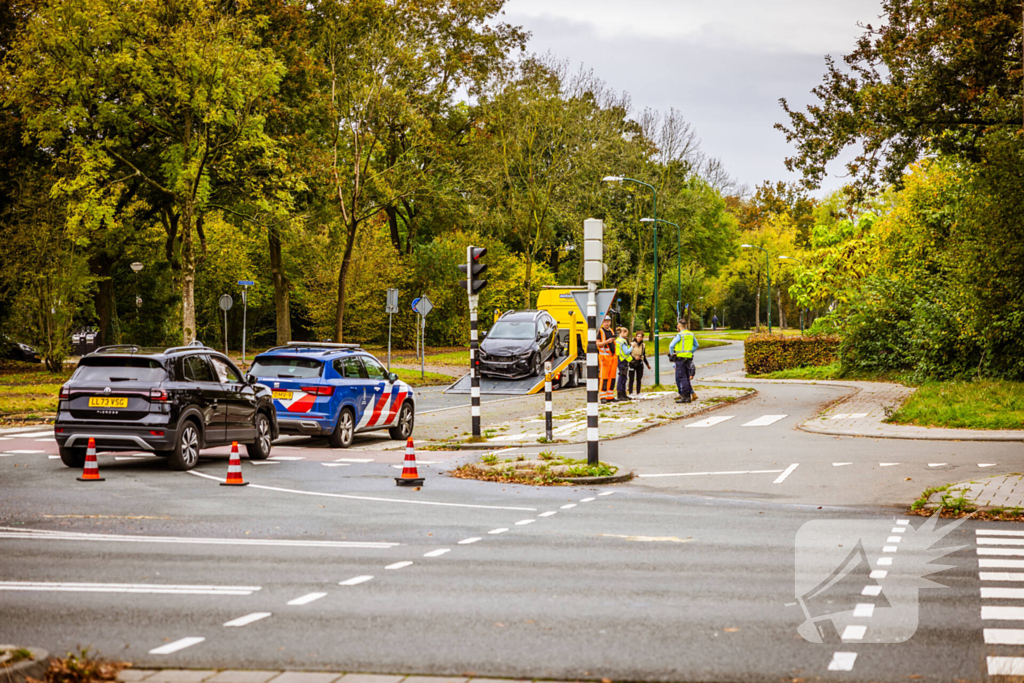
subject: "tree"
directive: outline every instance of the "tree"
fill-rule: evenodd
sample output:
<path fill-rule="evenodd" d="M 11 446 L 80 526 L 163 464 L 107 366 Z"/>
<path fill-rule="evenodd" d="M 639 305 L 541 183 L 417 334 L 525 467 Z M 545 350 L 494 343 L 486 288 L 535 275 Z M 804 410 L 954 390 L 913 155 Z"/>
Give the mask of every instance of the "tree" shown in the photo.
<path fill-rule="evenodd" d="M 154 0 L 125 4 L 112 0 L 73 0 L 41 7 L 13 48 L 7 79 L 10 97 L 25 111 L 27 132 L 42 147 L 62 145 L 74 165 L 58 187 L 63 191 L 88 197 L 72 208 L 72 218 L 88 224 L 102 223 L 135 182 L 145 186 L 145 197 L 167 233 L 167 256 L 178 272 L 182 301 L 182 331 L 186 343 L 196 337 L 194 278 L 205 249 L 203 221 L 219 181 L 237 178 L 257 159 L 268 159 L 275 154 L 273 142 L 264 131 L 263 101 L 278 88 L 283 68 L 271 52 L 260 47 L 257 31 L 261 18 L 223 12 L 214 0 L 187 0 L 170 4 Z"/>

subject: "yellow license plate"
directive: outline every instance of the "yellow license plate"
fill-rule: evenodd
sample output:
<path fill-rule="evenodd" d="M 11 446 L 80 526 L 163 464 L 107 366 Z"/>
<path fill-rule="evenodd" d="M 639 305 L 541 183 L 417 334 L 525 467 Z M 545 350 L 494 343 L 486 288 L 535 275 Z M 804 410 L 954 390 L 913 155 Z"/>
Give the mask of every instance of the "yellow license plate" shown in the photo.
<path fill-rule="evenodd" d="M 292 400 L 293 392 L 289 391 L 273 391 L 271 396 L 275 399 L 282 400 Z"/>
<path fill-rule="evenodd" d="M 88 403 L 88 407 L 103 408 L 126 408 L 128 405 L 128 399 L 125 397 L 90 397 Z"/>

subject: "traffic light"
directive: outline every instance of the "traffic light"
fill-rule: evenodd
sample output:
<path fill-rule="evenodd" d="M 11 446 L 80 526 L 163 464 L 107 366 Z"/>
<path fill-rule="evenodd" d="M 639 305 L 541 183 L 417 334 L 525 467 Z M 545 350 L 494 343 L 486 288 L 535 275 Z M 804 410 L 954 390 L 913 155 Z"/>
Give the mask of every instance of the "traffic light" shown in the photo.
<path fill-rule="evenodd" d="M 459 264 L 459 269 L 467 276 L 467 280 L 461 280 L 460 284 L 467 292 L 470 296 L 477 295 L 487 284 L 486 280 L 478 279 L 487 269 L 487 265 L 479 262 L 487 254 L 487 249 L 482 247 L 469 246 L 467 249 L 467 264 Z"/>

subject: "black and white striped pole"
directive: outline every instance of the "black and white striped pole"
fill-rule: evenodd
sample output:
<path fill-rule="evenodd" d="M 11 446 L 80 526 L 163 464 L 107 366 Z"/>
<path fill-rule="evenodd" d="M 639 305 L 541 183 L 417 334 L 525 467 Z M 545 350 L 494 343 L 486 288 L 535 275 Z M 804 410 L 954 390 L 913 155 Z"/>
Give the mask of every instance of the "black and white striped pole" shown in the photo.
<path fill-rule="evenodd" d="M 468 277 L 460 283 L 468 293 L 470 314 L 470 361 L 472 437 L 481 437 L 480 414 L 480 385 L 478 351 L 478 323 L 477 314 L 479 293 L 487 284 L 486 280 L 477 279 L 477 275 L 481 275 L 488 269 L 485 264 L 480 263 L 480 259 L 487 254 L 487 249 L 470 245 L 467 249 L 467 260 L 466 264 L 459 265 L 459 269 Z"/>
<path fill-rule="evenodd" d="M 586 307 L 587 327 L 587 446 L 588 464 L 592 466 L 599 464 L 599 411 L 598 392 L 599 374 L 597 344 L 597 286 L 604 279 L 605 269 L 603 258 L 603 221 L 596 219 L 586 219 L 584 223 L 584 279 L 587 283 L 587 303 Z"/>
<path fill-rule="evenodd" d="M 553 442 L 552 396 L 552 373 L 551 375 L 552 366 L 550 361 L 545 363 L 545 437 L 548 442 Z"/>

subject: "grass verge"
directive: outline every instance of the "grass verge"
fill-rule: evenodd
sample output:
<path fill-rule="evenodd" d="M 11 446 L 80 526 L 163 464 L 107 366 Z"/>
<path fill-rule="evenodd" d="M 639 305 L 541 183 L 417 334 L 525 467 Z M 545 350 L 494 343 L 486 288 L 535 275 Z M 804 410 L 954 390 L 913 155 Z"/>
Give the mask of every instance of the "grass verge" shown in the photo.
<path fill-rule="evenodd" d="M 838 361 L 825 365 L 794 368 L 757 375 L 747 375 L 752 378 L 765 379 L 782 379 L 817 380 L 884 381 L 902 383 L 906 384 L 902 377 L 887 374 L 856 372 L 844 372 Z"/>
<path fill-rule="evenodd" d="M 443 374 L 430 372 L 425 372 L 421 380 L 420 370 L 415 370 L 392 367 L 392 371 L 398 375 L 399 379 L 414 387 L 421 386 L 429 386 L 448 385 L 455 381 L 455 377 Z"/>
<path fill-rule="evenodd" d="M 923 384 L 900 409 L 886 421 L 897 424 L 990 430 L 1024 429 L 1024 382 L 1016 382 L 996 380 L 980 380 L 967 382 L 932 382 Z"/>

